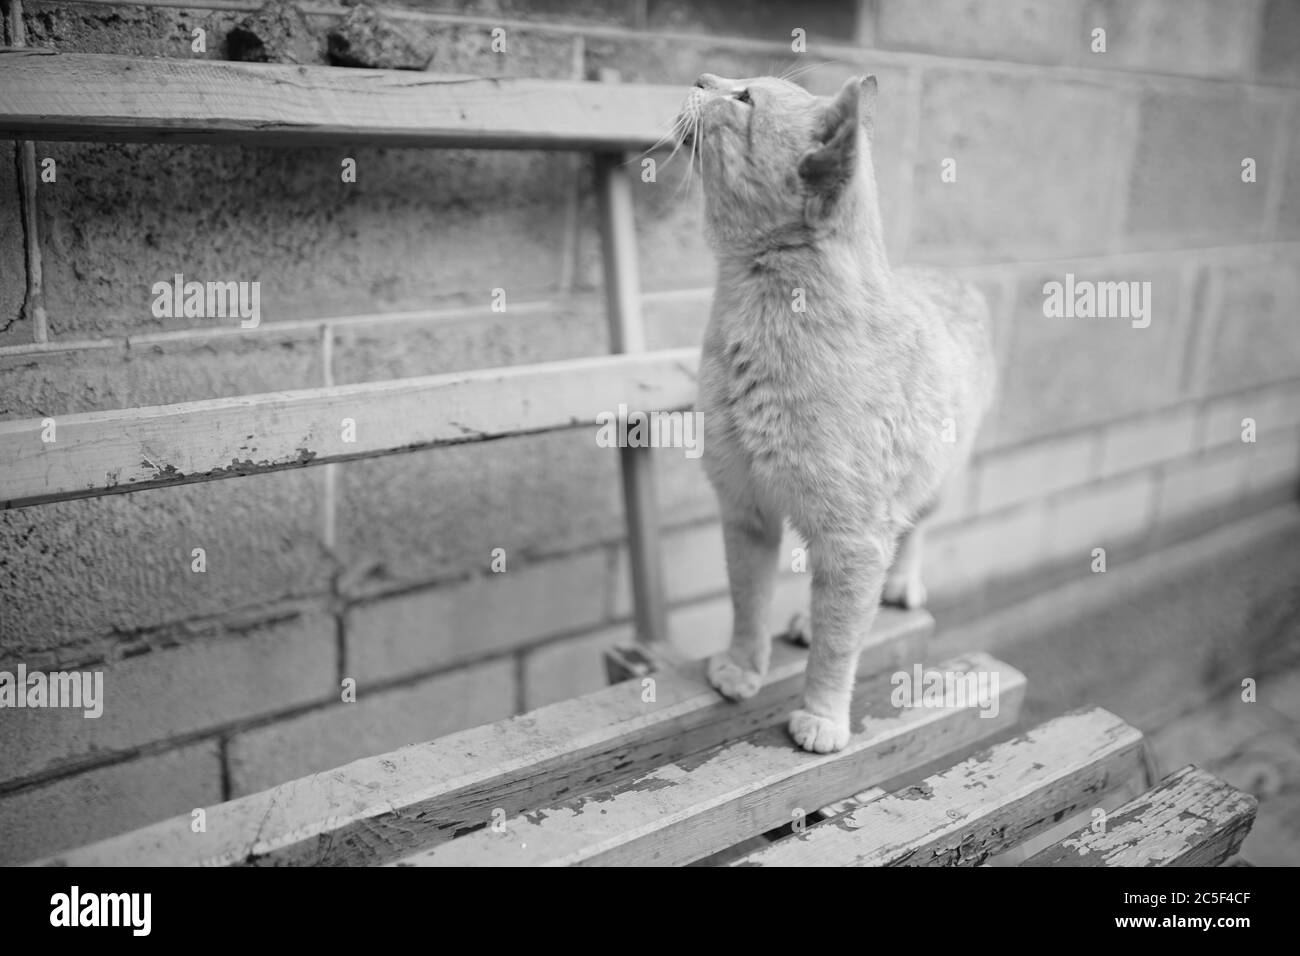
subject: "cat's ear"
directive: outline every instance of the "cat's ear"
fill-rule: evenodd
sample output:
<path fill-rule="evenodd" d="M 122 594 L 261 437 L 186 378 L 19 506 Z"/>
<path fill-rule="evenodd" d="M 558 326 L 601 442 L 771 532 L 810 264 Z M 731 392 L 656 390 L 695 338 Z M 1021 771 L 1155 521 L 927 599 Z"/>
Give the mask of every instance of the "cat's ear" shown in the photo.
<path fill-rule="evenodd" d="M 878 89 L 876 77 L 872 74 L 861 79 L 859 98 L 859 120 L 868 139 L 872 139 L 874 134 L 877 96 Z"/>
<path fill-rule="evenodd" d="M 858 130 L 869 137 L 873 131 L 877 85 L 874 76 L 852 78 L 846 82 L 820 115 L 814 130 L 814 146 L 801 157 L 798 168 L 801 178 L 817 193 L 832 199 L 851 177 L 858 163 Z"/>

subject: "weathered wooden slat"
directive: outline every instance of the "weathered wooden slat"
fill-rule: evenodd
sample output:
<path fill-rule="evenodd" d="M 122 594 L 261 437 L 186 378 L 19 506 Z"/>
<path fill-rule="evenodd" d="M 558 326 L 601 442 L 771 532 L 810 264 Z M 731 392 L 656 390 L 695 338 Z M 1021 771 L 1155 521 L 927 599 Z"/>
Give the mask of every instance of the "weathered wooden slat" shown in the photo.
<path fill-rule="evenodd" d="M 605 150 L 642 150 L 654 144 L 668 131 L 685 93 L 678 87 L 638 85 L 612 86 L 595 82 L 450 76 L 418 72 L 56 53 L 45 50 L 0 50 L 0 137 L 54 140 L 237 142 L 264 145 L 302 145 L 353 142 L 399 146 Z"/>
<path fill-rule="evenodd" d="M 1024 689 L 1024 675 L 986 655 L 975 654 L 939 665 L 946 672 L 997 675 L 996 689 L 983 700 L 964 700 L 955 706 L 899 708 L 892 705 L 890 675 L 881 675 L 859 687 L 855 696 L 854 735 L 841 753 L 811 755 L 793 746 L 784 725 L 776 725 L 662 766 L 606 790 L 555 803 L 537 802 L 498 828 L 479 831 L 400 860 L 397 865 L 434 866 L 483 865 L 684 865 L 808 813 L 832 800 L 925 763 L 944 753 L 1015 725 Z"/>
<path fill-rule="evenodd" d="M 802 666 L 775 668 L 762 691 L 742 704 L 723 700 L 708 684 L 701 665 L 654 676 L 653 701 L 640 681 L 626 682 L 506 720 L 368 758 L 207 809 L 207 832 L 192 833 L 187 815 L 50 857 L 42 863 L 61 865 L 355 865 L 380 862 L 451 839 L 456 833 L 488 825 L 498 807 L 507 817 L 612 783 L 785 719 L 802 685 Z M 914 659 L 934 622 L 926 612 L 882 609 L 863 654 L 863 670 L 901 666 Z"/>
<path fill-rule="evenodd" d="M 1098 709 L 1064 715 L 971 758 L 908 789 L 877 798 L 841 816 L 834 817 L 739 860 L 733 865 L 920 866 L 975 865 L 1086 806 L 1141 767 L 1141 733 L 1110 713 Z"/>
<path fill-rule="evenodd" d="M 686 409 L 694 402 L 696 350 L 682 349 L 625 356 L 608 356 L 532 365 L 54 417 L 54 442 L 43 441 L 47 430 L 41 419 L 0 422 L 0 506 L 6 508 L 190 482 L 212 480 L 506 436 L 588 425 L 595 429 L 597 414 L 616 411 L 620 402 L 641 410 Z M 354 435 L 344 425 L 345 418 L 354 422 Z"/>
<path fill-rule="evenodd" d="M 1090 826 L 1027 859 L 1022 866 L 1124 867 L 1129 866 L 1218 866 L 1237 851 L 1252 826 L 1258 805 L 1256 798 L 1195 767 L 1190 765 L 1166 777 L 1158 786 L 1109 813 L 1099 831 Z"/>

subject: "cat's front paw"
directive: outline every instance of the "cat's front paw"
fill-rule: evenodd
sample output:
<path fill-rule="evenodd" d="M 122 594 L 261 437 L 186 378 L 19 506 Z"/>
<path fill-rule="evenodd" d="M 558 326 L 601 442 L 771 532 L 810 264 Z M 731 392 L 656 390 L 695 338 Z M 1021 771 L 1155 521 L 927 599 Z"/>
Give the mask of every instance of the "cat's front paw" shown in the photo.
<path fill-rule="evenodd" d="M 724 696 L 732 700 L 739 700 L 751 697 L 762 687 L 763 675 L 737 664 L 726 651 L 712 656 L 708 661 L 706 669 L 709 683 Z"/>
<path fill-rule="evenodd" d="M 789 720 L 788 729 L 795 742 L 805 750 L 818 753 L 827 753 L 840 750 L 846 745 L 850 737 L 850 728 L 847 720 L 840 722 L 800 709 L 793 712 Z"/>
<path fill-rule="evenodd" d="M 882 593 L 882 603 L 907 609 L 919 608 L 925 605 L 927 598 L 926 588 L 918 576 L 897 575 L 886 578 Z"/>

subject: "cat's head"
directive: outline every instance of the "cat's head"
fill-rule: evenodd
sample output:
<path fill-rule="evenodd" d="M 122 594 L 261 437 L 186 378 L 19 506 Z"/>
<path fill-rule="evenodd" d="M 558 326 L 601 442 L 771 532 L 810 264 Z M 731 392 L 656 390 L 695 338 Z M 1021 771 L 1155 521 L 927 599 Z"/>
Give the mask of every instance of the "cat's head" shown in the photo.
<path fill-rule="evenodd" d="M 712 244 L 721 251 L 737 245 L 791 242 L 835 227 L 848 217 L 874 214 L 876 199 L 870 149 L 876 94 L 875 76 L 850 78 L 833 97 L 818 97 L 787 81 L 771 77 L 732 80 L 704 73 L 689 93 L 678 124 L 683 145 L 700 153 L 707 223 Z"/>

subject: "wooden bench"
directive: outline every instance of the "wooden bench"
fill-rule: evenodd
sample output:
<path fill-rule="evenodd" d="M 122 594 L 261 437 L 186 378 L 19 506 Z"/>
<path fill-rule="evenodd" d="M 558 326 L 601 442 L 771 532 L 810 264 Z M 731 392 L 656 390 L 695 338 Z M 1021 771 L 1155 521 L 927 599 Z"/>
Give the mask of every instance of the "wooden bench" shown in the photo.
<path fill-rule="evenodd" d="M 852 739 L 844 752 L 823 756 L 801 752 L 785 737 L 784 720 L 799 694 L 807 652 L 779 641 L 764 689 L 743 704 L 723 701 L 706 683 L 701 662 L 682 661 L 667 643 L 654 491 L 643 451 L 620 450 L 638 645 L 610 656 L 611 686 L 586 696 L 363 760 L 209 808 L 202 829 L 189 814 L 48 858 L 45 864 L 240 865 L 720 864 L 971 865 L 1042 834 L 1131 781 L 1142 767 L 1142 735 L 1101 709 L 1070 713 L 1015 736 L 1026 678 L 1004 663 L 977 653 L 936 665 L 956 681 L 987 680 L 992 692 L 934 706 L 894 707 L 891 691 L 923 661 L 929 614 L 885 609 L 863 649 Z M 58 441 L 42 442 L 43 419 L 0 423 L 0 502 L 7 508 L 198 482 L 595 424 L 596 410 L 625 406 L 649 412 L 688 409 L 694 400 L 695 349 L 644 352 L 627 152 L 652 148 L 668 128 L 682 94 L 677 88 L 534 80 L 493 80 L 414 73 L 62 54 L 13 48 L 0 52 L 0 137 L 296 145 L 362 141 L 403 146 L 588 150 L 597 156 L 608 318 L 614 356 L 57 417 Z M 1253 818 L 1254 800 L 1190 768 L 1111 815 L 1110 829 L 1089 830 L 1032 856 L 1030 864 L 1219 863 L 1237 849 Z M 29 201 L 36 181 L 30 148 L 19 163 Z M 355 441 L 344 441 L 338 423 L 356 417 Z M 1190 808 L 1201 823 L 1177 826 Z"/>

